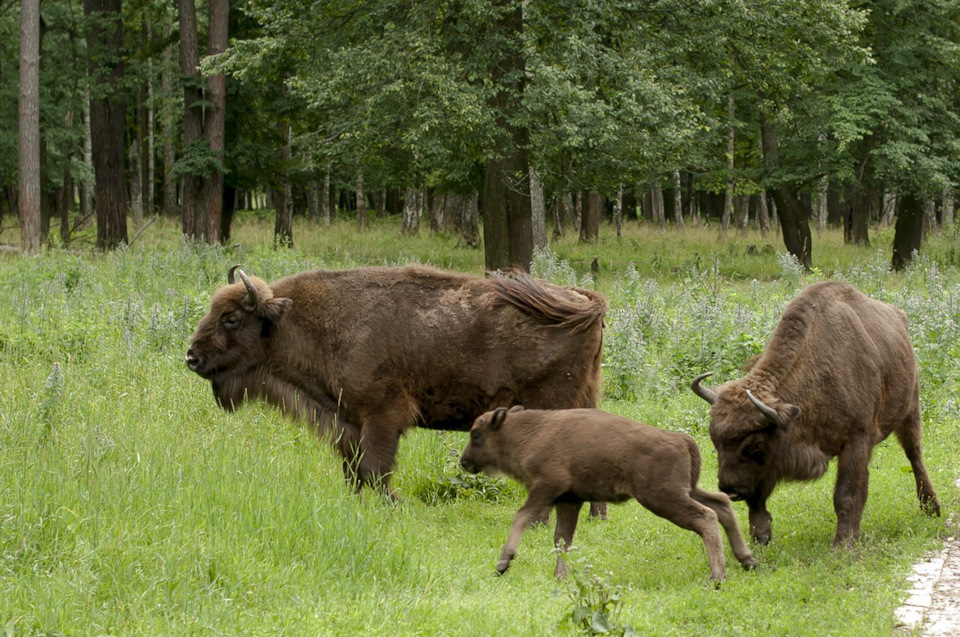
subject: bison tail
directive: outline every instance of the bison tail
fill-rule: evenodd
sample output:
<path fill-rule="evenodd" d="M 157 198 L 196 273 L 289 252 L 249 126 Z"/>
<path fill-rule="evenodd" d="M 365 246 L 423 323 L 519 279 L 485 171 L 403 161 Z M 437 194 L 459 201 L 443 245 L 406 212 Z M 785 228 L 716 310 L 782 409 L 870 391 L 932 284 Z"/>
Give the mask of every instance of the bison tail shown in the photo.
<path fill-rule="evenodd" d="M 572 286 L 562 287 L 554 286 L 519 272 L 504 276 L 498 276 L 491 279 L 499 303 L 512 305 L 522 312 L 550 325 L 569 329 L 575 332 L 585 332 L 602 326 L 608 305 L 607 301 L 601 293 Z"/>

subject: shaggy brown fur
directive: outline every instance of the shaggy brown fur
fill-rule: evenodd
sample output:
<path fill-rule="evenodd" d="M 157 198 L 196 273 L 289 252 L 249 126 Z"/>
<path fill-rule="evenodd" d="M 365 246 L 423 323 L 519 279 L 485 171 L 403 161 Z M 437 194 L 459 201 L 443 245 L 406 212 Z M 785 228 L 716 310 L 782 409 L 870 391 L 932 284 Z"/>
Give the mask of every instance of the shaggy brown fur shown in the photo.
<path fill-rule="evenodd" d="M 217 402 L 226 409 L 233 409 L 247 398 L 261 398 L 329 433 L 344 457 L 347 476 L 361 484 L 379 484 L 389 493 L 387 482 L 401 435 L 411 426 L 466 431 L 478 415 L 489 409 L 523 402 L 534 406 L 591 407 L 597 404 L 605 299 L 598 293 L 573 287 L 561 287 L 521 274 L 482 278 L 417 265 L 399 268 L 373 267 L 341 271 L 303 272 L 269 284 L 253 276 L 221 288 L 214 294 L 210 310 L 197 325 L 186 359 L 189 368 L 211 383 Z"/>
<path fill-rule="evenodd" d="M 833 546 L 849 546 L 859 535 L 862 515 L 868 492 L 868 466 L 873 447 L 895 432 L 913 468 L 918 499 L 926 512 L 939 515 L 939 505 L 922 458 L 918 373 L 904 312 L 893 306 L 871 299 L 843 282 L 823 282 L 809 286 L 789 304 L 766 349 L 743 376 L 711 390 L 700 386 L 698 376 L 691 388 L 710 403 L 710 435 L 718 452 L 720 488 L 735 500 L 744 499 L 749 506 L 751 535 L 762 544 L 771 540 L 771 517 L 764 504 L 779 480 L 812 480 L 824 475 L 831 457 L 839 458 L 834 503 L 838 523 Z M 750 401 L 749 390 L 758 402 Z"/>
<path fill-rule="evenodd" d="M 747 570 L 758 564 L 743 540 L 727 495 L 708 492 L 697 487 L 701 461 L 698 447 L 690 436 L 660 429 L 594 409 L 526 410 L 517 405 L 508 411 L 502 408 L 486 413 L 475 421 L 460 463 L 469 472 L 504 473 L 524 484 L 529 498 L 515 516 L 508 539 L 496 564 L 498 573 L 505 573 L 514 557 L 523 532 L 542 509 L 555 504 L 558 518 L 553 542 L 559 547 L 570 547 L 582 505 L 586 501 L 622 502 L 633 497 L 651 512 L 701 536 L 705 544 L 713 581 L 725 579 L 725 562 L 718 522 L 723 526 L 736 557 Z M 556 577 L 566 576 L 566 564 L 560 555 L 555 570 Z"/>

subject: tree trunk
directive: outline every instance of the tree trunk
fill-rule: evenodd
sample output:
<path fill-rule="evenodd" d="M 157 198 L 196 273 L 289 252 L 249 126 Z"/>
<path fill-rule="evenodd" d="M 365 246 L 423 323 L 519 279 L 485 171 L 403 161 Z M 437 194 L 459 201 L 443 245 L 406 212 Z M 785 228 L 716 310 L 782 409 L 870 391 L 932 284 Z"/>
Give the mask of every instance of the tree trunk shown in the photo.
<path fill-rule="evenodd" d="M 547 247 L 546 218 L 546 210 L 543 186 L 537 168 L 531 165 L 529 171 L 531 202 L 531 212 L 533 243 L 534 247 L 542 250 Z"/>
<path fill-rule="evenodd" d="M 320 196 L 318 184 L 315 179 L 308 180 L 306 185 L 308 218 L 311 222 L 316 222 L 320 217 Z"/>
<path fill-rule="evenodd" d="M 659 229 L 664 230 L 666 225 L 665 208 L 663 192 L 662 187 L 658 184 L 653 187 L 652 192 L 653 213 Z"/>
<path fill-rule="evenodd" d="M 944 229 L 948 231 L 953 228 L 955 215 L 955 205 L 954 190 L 951 188 L 945 188 L 942 194 L 942 205 L 941 224 Z"/>
<path fill-rule="evenodd" d="M 21 4 L 20 37 L 20 79 L 18 113 L 18 206 L 21 234 L 21 249 L 24 254 L 33 254 L 39 252 L 41 244 L 41 182 L 39 96 L 40 0 L 24 0 Z"/>
<path fill-rule="evenodd" d="M 757 216 L 759 228 L 762 236 L 764 236 L 771 230 L 770 225 L 770 219 L 769 208 L 767 198 L 767 193 L 765 190 L 761 190 L 758 194 L 758 209 Z"/>
<path fill-rule="evenodd" d="M 513 267 L 529 270 L 532 258 L 533 244 L 532 214 L 529 177 L 530 168 L 528 155 L 529 135 L 527 130 L 512 123 L 509 118 L 520 109 L 525 83 L 525 61 L 521 47 L 512 43 L 520 39 L 523 29 L 522 3 L 497 2 L 498 8 L 513 7 L 502 12 L 496 22 L 491 38 L 506 43 L 491 67 L 492 84 L 501 87 L 488 103 L 499 113 L 497 126 L 506 133 L 507 140 L 501 147 L 493 149 L 496 155 L 486 161 L 483 196 L 485 266 L 488 271 L 500 270 Z"/>
<path fill-rule="evenodd" d="M 272 189 L 276 212 L 276 218 L 274 238 L 274 247 L 293 247 L 292 208 L 292 189 L 287 171 L 285 167 L 280 177 L 280 184 Z M 280 123 L 283 144 L 279 150 L 280 165 L 286 167 L 290 165 L 291 153 L 291 126 L 285 123 Z"/>
<path fill-rule="evenodd" d="M 454 230 L 459 236 L 458 245 L 476 248 L 479 244 L 478 203 L 479 194 L 476 190 L 470 193 L 451 193 L 447 195 L 447 206 Z"/>
<path fill-rule="evenodd" d="M 826 228 L 828 215 L 828 192 L 829 186 L 826 177 L 822 177 L 820 180 L 817 195 L 817 206 L 816 213 L 818 234 L 822 233 Z"/>
<path fill-rule="evenodd" d="M 888 227 L 894 223 L 895 215 L 897 204 L 897 195 L 896 191 L 885 191 L 883 195 L 880 225 Z"/>
<path fill-rule="evenodd" d="M 932 197 L 928 197 L 923 204 L 924 217 L 923 230 L 923 241 L 925 241 L 936 233 L 937 229 L 936 212 L 936 202 Z"/>
<path fill-rule="evenodd" d="M 332 214 L 333 208 L 331 201 L 331 161 L 327 160 L 325 164 L 323 188 L 321 199 L 321 213 L 323 224 L 328 227 L 332 222 L 333 216 Z"/>
<path fill-rule="evenodd" d="M 147 213 L 152 214 L 156 211 L 155 192 L 155 135 L 154 131 L 155 125 L 155 108 L 153 58 L 151 57 L 148 61 L 147 102 L 147 146 L 145 154 L 146 160 L 145 189 L 144 193 Z"/>
<path fill-rule="evenodd" d="M 727 136 L 726 161 L 727 169 L 725 195 L 724 206 L 721 227 L 724 234 L 728 231 L 734 204 L 734 164 L 735 142 L 735 132 L 733 126 L 733 122 L 735 114 L 735 100 L 732 92 L 728 97 L 728 113 Z"/>
<path fill-rule="evenodd" d="M 205 177 L 202 191 L 204 214 L 206 218 L 206 240 L 210 243 L 220 243 L 223 206 L 225 137 L 226 105 L 226 77 L 222 74 L 208 76 L 206 80 L 209 90 L 209 104 L 206 109 L 204 126 L 204 136 L 211 151 L 219 164 L 219 168 Z M 226 50 L 228 44 L 229 0 L 210 0 L 209 15 L 208 53 L 214 56 Z M 292 198 L 288 198 L 287 205 L 292 208 Z"/>
<path fill-rule="evenodd" d="M 616 234 L 618 242 L 622 240 L 623 203 L 623 185 L 619 184 L 614 206 L 614 213 L 616 228 Z"/>
<path fill-rule="evenodd" d="M 369 221 L 367 213 L 367 206 L 366 197 L 364 191 L 364 177 L 362 169 L 358 169 L 356 180 L 356 216 L 359 228 L 364 229 L 369 225 Z"/>
<path fill-rule="evenodd" d="M 143 182 L 142 177 L 138 138 L 135 135 L 130 144 L 128 165 L 130 168 L 130 198 L 132 223 L 135 230 L 139 230 L 143 224 L 144 217 L 141 187 Z"/>
<path fill-rule="evenodd" d="M 178 214 L 177 195 L 177 185 L 172 173 L 175 160 L 175 131 L 173 82 L 171 69 L 173 62 L 172 44 L 164 48 L 161 75 L 161 88 L 164 107 L 161 111 L 161 125 L 163 176 L 162 210 L 166 214 L 174 216 Z"/>
<path fill-rule="evenodd" d="M 579 243 L 597 243 L 599 235 L 599 225 L 600 213 L 603 202 L 602 197 L 599 193 L 589 192 L 581 192 L 580 199 L 582 202 L 582 212 Z"/>
<path fill-rule="evenodd" d="M 93 163 L 89 90 L 85 91 L 83 112 L 81 117 L 84 128 L 83 151 L 83 162 L 89 171 L 89 174 L 93 174 Z M 93 182 L 87 178 L 80 183 L 81 193 L 81 217 L 79 223 L 75 222 L 75 230 L 85 227 L 87 221 L 94 215 L 93 194 Z"/>
<path fill-rule="evenodd" d="M 418 234 L 420 225 L 422 196 L 420 188 L 408 187 L 405 192 L 403 210 L 401 222 L 401 234 L 405 236 L 413 236 Z"/>
<path fill-rule="evenodd" d="M 221 220 L 221 227 L 220 238 L 221 242 L 225 244 L 229 241 L 232 231 L 232 222 L 237 206 L 237 202 L 240 194 L 230 183 L 225 183 L 223 190 L 223 202 Z"/>
<path fill-rule="evenodd" d="M 749 195 L 738 195 L 735 200 L 736 202 L 735 208 L 737 212 L 737 220 L 738 234 L 741 236 L 746 236 L 749 224 L 750 199 Z"/>
<path fill-rule="evenodd" d="M 84 0 L 84 16 L 99 14 L 113 22 L 104 29 L 102 20 L 90 30 L 87 37 L 88 69 L 94 84 L 96 97 L 91 99 L 90 113 L 92 148 L 95 179 L 94 196 L 97 221 L 97 246 L 101 249 L 112 249 L 127 242 L 126 205 L 126 187 L 124 159 L 124 141 L 126 110 L 122 95 L 124 68 L 122 61 L 103 66 L 100 61 L 123 59 L 123 32 L 121 16 L 121 0 Z"/>
<path fill-rule="evenodd" d="M 199 54 L 196 15 L 194 0 L 178 0 L 179 25 L 180 29 L 180 69 L 183 77 L 184 103 L 183 127 L 184 133 L 184 153 L 197 152 L 198 145 L 203 138 L 202 108 L 203 98 L 200 88 L 201 79 L 198 72 Z M 185 236 L 196 239 L 203 239 L 206 228 L 206 220 L 203 216 L 204 210 L 198 201 L 202 187 L 202 176 L 188 173 L 183 175 L 181 183 L 181 199 L 182 229 Z"/>
<path fill-rule="evenodd" d="M 844 220 L 844 242 L 859 245 L 870 246 L 868 234 L 870 210 L 871 193 L 857 189 L 848 196 L 847 213 Z"/>
<path fill-rule="evenodd" d="M 682 184 L 680 170 L 675 170 L 673 175 L 674 187 L 674 202 L 673 211 L 674 221 L 677 227 L 684 227 L 683 211 L 682 204 Z"/>
<path fill-rule="evenodd" d="M 803 205 L 793 189 L 785 182 L 772 189 L 773 200 L 780 224 L 785 246 L 804 268 L 808 269 L 812 268 L 812 241 L 809 224 Z M 778 135 L 776 129 L 761 114 L 761 134 L 765 168 L 769 174 L 779 166 L 778 149 Z"/>
<path fill-rule="evenodd" d="M 893 245 L 892 268 L 897 271 L 903 271 L 912 260 L 914 252 L 919 252 L 921 248 L 924 218 L 923 203 L 918 197 L 911 193 L 901 193 L 899 199 L 899 214 L 897 215 Z"/>

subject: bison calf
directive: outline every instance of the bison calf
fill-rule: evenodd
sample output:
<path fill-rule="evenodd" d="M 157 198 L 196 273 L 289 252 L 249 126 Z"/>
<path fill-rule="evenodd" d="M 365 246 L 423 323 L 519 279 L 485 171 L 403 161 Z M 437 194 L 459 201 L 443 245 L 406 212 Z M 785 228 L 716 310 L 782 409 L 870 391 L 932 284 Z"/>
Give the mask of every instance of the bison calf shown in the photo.
<path fill-rule="evenodd" d="M 502 407 L 478 417 L 470 431 L 470 439 L 461 458 L 461 466 L 469 472 L 504 473 L 521 482 L 528 492 L 527 500 L 515 516 L 508 539 L 500 555 L 496 570 L 502 575 L 509 567 L 525 529 L 548 505 L 556 506 L 557 520 L 554 542 L 570 547 L 582 504 L 586 501 L 622 502 L 633 497 L 651 512 L 701 536 L 705 544 L 713 581 L 725 578 L 725 562 L 718 522 L 723 526 L 736 557 L 747 570 L 758 564 L 741 536 L 728 496 L 705 491 L 697 486 L 702 461 L 695 440 L 683 434 L 663 430 L 595 409 L 525 410 L 518 405 L 508 411 Z M 556 577 L 566 576 L 566 564 L 559 555 L 555 572 Z"/>

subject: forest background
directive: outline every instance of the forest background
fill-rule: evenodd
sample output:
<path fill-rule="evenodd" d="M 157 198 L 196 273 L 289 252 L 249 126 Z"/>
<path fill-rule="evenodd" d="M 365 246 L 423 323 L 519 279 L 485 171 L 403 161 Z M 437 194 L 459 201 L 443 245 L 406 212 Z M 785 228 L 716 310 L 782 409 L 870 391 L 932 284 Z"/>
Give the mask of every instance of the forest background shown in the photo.
<path fill-rule="evenodd" d="M 177 217 L 186 236 L 212 243 L 229 241 L 234 210 L 259 206 L 275 210 L 274 244 L 293 244 L 293 214 L 329 222 L 335 210 L 351 210 L 361 228 L 371 215 L 399 215 L 403 234 L 418 233 L 422 219 L 472 246 L 482 242 L 486 268 L 529 267 L 535 247 L 544 247 L 552 237 L 572 232 L 586 242 L 596 240 L 600 220 L 645 219 L 664 227 L 715 221 L 723 228 L 779 230 L 786 249 L 808 268 L 815 264 L 811 227 L 842 226 L 847 243 L 869 244 L 871 220 L 895 226 L 890 264 L 901 269 L 922 246 L 924 234 L 952 225 L 960 152 L 956 78 L 960 72 L 960 10 L 955 0 L 809 1 L 680 0 L 559 2 L 226 0 L 162 2 L 154 0 L 0 0 L 0 222 L 18 212 L 20 249 L 32 253 L 53 239 L 61 244 L 93 239 L 104 250 L 129 242 L 157 214 Z"/>

